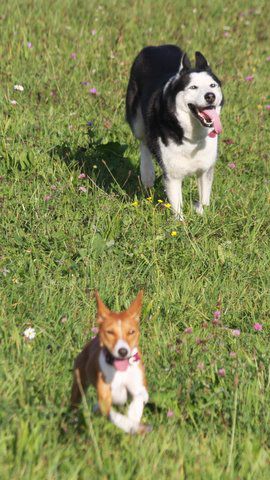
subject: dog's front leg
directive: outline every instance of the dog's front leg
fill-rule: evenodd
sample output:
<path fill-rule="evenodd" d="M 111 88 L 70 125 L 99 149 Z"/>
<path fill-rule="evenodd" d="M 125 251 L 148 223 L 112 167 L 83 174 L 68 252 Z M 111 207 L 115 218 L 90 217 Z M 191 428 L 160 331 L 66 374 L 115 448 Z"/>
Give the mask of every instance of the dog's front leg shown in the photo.
<path fill-rule="evenodd" d="M 199 201 L 195 203 L 195 209 L 198 214 L 203 214 L 203 207 L 205 206 L 209 206 L 210 202 L 210 198 L 212 186 L 214 171 L 214 167 L 211 167 L 211 168 L 201 174 L 198 178 Z"/>
<path fill-rule="evenodd" d="M 127 416 L 119 413 L 111 409 L 109 416 L 110 420 L 119 428 L 126 432 L 131 434 L 142 433 L 147 433 L 152 430 L 148 425 L 144 425 L 140 423 L 142 416 L 145 403 L 147 403 L 148 399 L 148 395 L 147 391 L 144 387 L 141 392 L 136 395 L 134 395 L 129 407 L 128 410 Z"/>
<path fill-rule="evenodd" d="M 100 371 L 98 378 L 97 384 L 98 404 L 101 414 L 106 415 L 112 423 L 122 430 L 127 433 L 135 433 L 134 425 L 132 421 L 126 416 L 122 414 L 115 411 L 112 407 L 112 400 L 111 385 L 105 382 L 102 374 Z"/>
<path fill-rule="evenodd" d="M 175 214 L 177 219 L 181 221 L 183 220 L 182 205 L 183 204 L 182 197 L 182 179 L 178 179 L 172 178 L 165 176 L 164 181 L 166 192 L 169 202 L 170 203 Z"/>
<path fill-rule="evenodd" d="M 133 428 L 136 433 L 145 433 L 149 431 L 149 425 L 144 425 L 140 423 L 143 413 L 144 406 L 147 402 L 149 397 L 146 388 L 143 388 L 143 390 L 137 394 L 133 396 L 133 398 L 128 409 L 128 415 L 127 413 L 128 418 L 132 421 L 133 425 Z"/>
<path fill-rule="evenodd" d="M 109 415 L 109 419 L 110 419 L 112 423 L 122 430 L 127 433 L 134 434 L 137 432 L 137 426 L 135 426 L 133 421 L 128 418 L 127 416 L 115 411 L 115 410 L 111 408 Z"/>
<path fill-rule="evenodd" d="M 133 421 L 134 425 L 139 425 L 142 417 L 144 406 L 148 399 L 148 394 L 147 396 L 142 394 L 138 394 L 137 396 L 134 396 L 129 406 L 128 411 L 128 418 Z"/>
<path fill-rule="evenodd" d="M 109 417 L 110 412 L 112 403 L 112 399 L 111 388 L 110 384 L 105 382 L 103 376 L 102 372 L 98 373 L 97 383 L 97 387 L 98 405 L 101 414 L 105 415 Z"/>

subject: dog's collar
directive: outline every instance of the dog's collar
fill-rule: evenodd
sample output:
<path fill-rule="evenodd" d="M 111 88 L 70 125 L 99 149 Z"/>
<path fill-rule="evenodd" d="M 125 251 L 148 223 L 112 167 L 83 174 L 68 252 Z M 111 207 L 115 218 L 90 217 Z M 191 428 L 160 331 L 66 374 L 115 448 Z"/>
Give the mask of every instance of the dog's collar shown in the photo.
<path fill-rule="evenodd" d="M 116 359 L 106 347 L 103 347 L 103 350 L 105 358 L 106 363 L 110 365 L 113 365 L 115 359 Z M 128 358 L 129 364 L 132 365 L 140 361 L 141 358 L 137 349 L 133 349 L 133 352 L 131 356 L 129 357 Z M 120 360 L 122 359 L 118 359 L 116 360 Z M 124 358 L 123 360 L 125 360 Z"/>

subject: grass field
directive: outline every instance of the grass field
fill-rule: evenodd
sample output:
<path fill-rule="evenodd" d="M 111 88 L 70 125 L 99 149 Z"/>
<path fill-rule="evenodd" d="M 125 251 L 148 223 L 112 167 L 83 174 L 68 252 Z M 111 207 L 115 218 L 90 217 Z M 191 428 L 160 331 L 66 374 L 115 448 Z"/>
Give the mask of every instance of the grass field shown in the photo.
<path fill-rule="evenodd" d="M 87 480 L 91 479 L 126 480 L 198 480 L 239 479 L 262 480 L 270 478 L 269 227 L 269 65 L 269 4 L 265 1 L 132 0 L 84 1 L 68 0 L 10 1 L 0 5 L 1 105 L 0 193 L 1 211 L 0 270 L 1 286 L 0 359 L 0 480 Z M 145 45 L 171 42 L 181 45 L 192 58 L 195 50 L 202 50 L 223 82 L 226 102 L 222 116 L 224 131 L 220 139 L 220 153 L 215 176 L 211 206 L 202 218 L 193 213 L 192 204 L 197 194 L 195 179 L 187 179 L 184 187 L 185 223 L 178 223 L 159 200 L 165 201 L 160 172 L 150 202 L 139 181 L 138 147 L 124 120 L 124 101 L 129 69 L 135 54 Z M 145 437 L 128 437 L 105 420 L 92 414 L 95 392 L 90 389 L 87 398 L 89 409 L 82 409 L 80 423 L 74 424 L 68 413 L 72 362 L 95 326 L 95 305 L 91 294 L 97 287 L 108 306 L 115 310 L 125 308 L 141 287 L 145 289 L 141 339 L 152 405 L 145 409 L 144 420 L 153 425 L 153 432 Z M 27 342 L 22 333 L 29 327 L 35 328 L 36 338 Z M 213 311 L 221 310 L 220 320 L 213 322 Z M 25 91 L 14 91 L 14 85 L 22 85 Z M 263 326 L 261 331 L 253 329 L 256 322 Z"/>

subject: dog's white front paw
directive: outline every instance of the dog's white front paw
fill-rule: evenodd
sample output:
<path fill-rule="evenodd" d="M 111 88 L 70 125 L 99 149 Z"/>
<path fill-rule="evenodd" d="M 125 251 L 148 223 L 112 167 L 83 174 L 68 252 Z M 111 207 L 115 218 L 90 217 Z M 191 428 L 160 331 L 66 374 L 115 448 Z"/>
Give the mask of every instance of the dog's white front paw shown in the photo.
<path fill-rule="evenodd" d="M 143 424 L 139 423 L 140 424 L 134 424 L 133 428 L 132 426 L 129 433 L 132 435 L 139 434 L 146 434 L 151 432 L 153 428 L 151 425 L 147 424 Z"/>
<path fill-rule="evenodd" d="M 197 214 L 202 215 L 203 215 L 204 211 L 203 205 L 200 202 L 196 201 L 198 202 L 194 202 L 194 207 Z"/>
<path fill-rule="evenodd" d="M 175 218 L 177 221 L 184 222 L 184 217 L 182 212 L 176 212 L 174 213 L 175 217 Z"/>

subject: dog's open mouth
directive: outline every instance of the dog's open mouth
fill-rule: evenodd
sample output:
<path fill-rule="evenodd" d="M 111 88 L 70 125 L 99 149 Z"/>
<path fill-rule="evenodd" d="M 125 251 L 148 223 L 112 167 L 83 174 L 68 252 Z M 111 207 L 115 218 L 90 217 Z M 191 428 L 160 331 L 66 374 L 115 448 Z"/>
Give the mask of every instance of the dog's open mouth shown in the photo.
<path fill-rule="evenodd" d="M 209 136 L 214 136 L 222 132 L 222 127 L 219 115 L 218 114 L 215 107 L 213 106 L 204 107 L 204 108 L 197 107 L 193 104 L 189 103 L 188 105 L 192 113 L 200 122 L 204 127 L 211 128 L 213 127 L 215 129 L 210 133 L 214 133 L 214 135 L 209 134 L 211 135 Z"/>
<path fill-rule="evenodd" d="M 127 358 L 123 359 L 115 358 L 113 361 L 113 366 L 114 366 L 116 370 L 120 371 L 124 371 L 128 368 L 129 364 L 129 359 Z"/>

